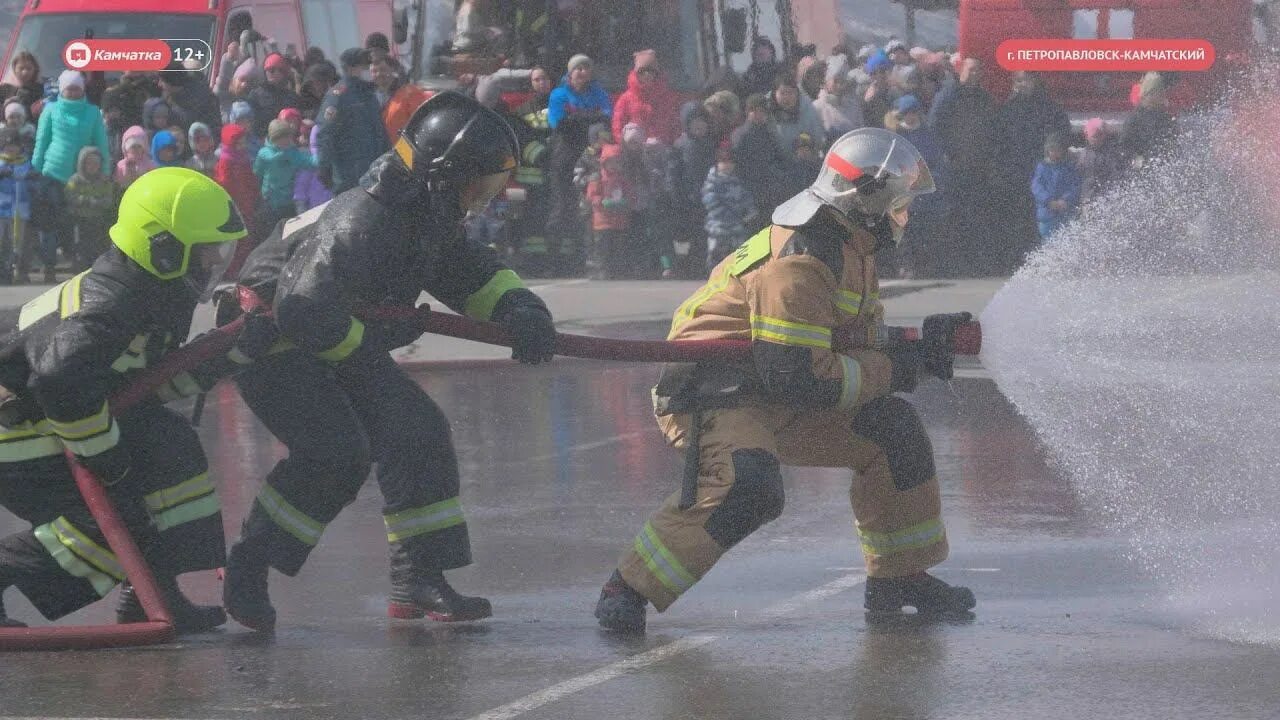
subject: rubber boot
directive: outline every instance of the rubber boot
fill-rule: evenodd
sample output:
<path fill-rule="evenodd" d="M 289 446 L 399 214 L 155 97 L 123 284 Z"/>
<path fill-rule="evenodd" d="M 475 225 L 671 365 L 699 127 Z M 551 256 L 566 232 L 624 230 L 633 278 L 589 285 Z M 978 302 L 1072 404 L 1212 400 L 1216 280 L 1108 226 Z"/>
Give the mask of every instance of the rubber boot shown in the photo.
<path fill-rule="evenodd" d="M 207 632 L 225 624 L 227 617 L 222 607 L 214 606 L 203 606 L 192 603 L 180 590 L 174 577 L 166 580 L 157 579 L 163 599 L 173 617 L 175 630 L 181 635 Z M 117 622 L 123 624 L 145 622 L 147 618 L 141 602 L 130 582 L 122 583 L 120 598 L 117 607 Z"/>
<path fill-rule="evenodd" d="M 905 607 L 914 607 L 918 613 L 929 614 L 965 613 L 977 606 L 975 597 L 970 589 L 951 585 L 925 572 L 913 575 L 891 578 L 869 577 L 866 582 L 864 606 L 867 611 L 873 613 L 898 613 Z"/>
<path fill-rule="evenodd" d="M 269 632 L 274 629 L 277 617 L 276 612 L 270 601 L 268 588 L 269 560 L 263 543 L 254 541 L 252 536 L 246 536 L 234 544 L 229 551 L 223 587 L 223 602 L 227 613 L 241 625 L 257 632 Z"/>
<path fill-rule="evenodd" d="M 603 587 L 594 614 L 603 628 L 613 631 L 628 634 L 643 634 L 646 628 L 646 611 L 647 599 L 625 583 L 619 571 L 615 571 Z"/>
<path fill-rule="evenodd" d="M 426 570 L 416 566 L 407 551 L 397 544 L 391 550 L 391 575 L 392 589 L 388 607 L 388 616 L 397 619 L 419 619 L 425 617 L 442 622 L 458 622 L 478 620 L 492 616 L 492 606 L 486 598 L 461 595 L 452 588 L 439 570 Z"/>

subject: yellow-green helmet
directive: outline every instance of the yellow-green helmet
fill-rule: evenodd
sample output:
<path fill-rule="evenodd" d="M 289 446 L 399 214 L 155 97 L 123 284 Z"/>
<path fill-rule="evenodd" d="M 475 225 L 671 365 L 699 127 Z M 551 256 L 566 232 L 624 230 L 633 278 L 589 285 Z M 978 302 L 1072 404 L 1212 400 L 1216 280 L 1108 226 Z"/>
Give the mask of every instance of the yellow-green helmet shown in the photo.
<path fill-rule="evenodd" d="M 245 223 L 227 192 L 212 179 L 192 169 L 177 167 L 164 167 L 147 172 L 130 185 L 121 198 L 117 222 L 109 231 L 114 245 L 148 272 L 161 279 L 169 280 L 188 274 L 193 246 L 201 244 L 232 243 L 247 236 Z"/>

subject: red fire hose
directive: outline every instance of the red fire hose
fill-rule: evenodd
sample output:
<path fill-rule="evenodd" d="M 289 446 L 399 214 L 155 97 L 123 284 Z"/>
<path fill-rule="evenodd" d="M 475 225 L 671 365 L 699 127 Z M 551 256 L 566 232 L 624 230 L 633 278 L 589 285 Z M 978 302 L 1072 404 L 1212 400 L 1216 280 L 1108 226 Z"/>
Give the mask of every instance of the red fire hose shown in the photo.
<path fill-rule="evenodd" d="M 0 650 L 35 650 L 86 649 L 154 644 L 170 641 L 174 636 L 173 623 L 152 573 L 100 482 L 68 453 L 72 473 L 84 499 L 135 590 L 149 622 L 122 625 L 64 626 L 29 628 L 0 628 Z M 649 341 L 611 339 L 559 333 L 556 342 L 556 355 L 590 359 L 641 362 L 692 362 L 714 359 L 742 359 L 749 356 L 749 340 Z M 230 350 L 245 321 L 241 318 L 195 339 L 167 356 L 155 365 L 137 374 L 130 383 L 112 396 L 110 406 L 117 415 L 150 396 L 172 378 Z M 364 320 L 420 320 L 424 332 L 503 346 L 511 345 L 505 329 L 497 323 L 476 321 L 462 316 L 431 312 L 424 306 L 420 308 L 392 307 L 371 308 L 359 313 Z M 955 336 L 956 354 L 977 354 L 981 341 L 981 329 L 976 322 L 959 327 Z M 247 309 L 258 306 L 256 297 L 242 288 L 241 303 Z M 919 339 L 915 329 L 907 329 L 901 339 Z"/>

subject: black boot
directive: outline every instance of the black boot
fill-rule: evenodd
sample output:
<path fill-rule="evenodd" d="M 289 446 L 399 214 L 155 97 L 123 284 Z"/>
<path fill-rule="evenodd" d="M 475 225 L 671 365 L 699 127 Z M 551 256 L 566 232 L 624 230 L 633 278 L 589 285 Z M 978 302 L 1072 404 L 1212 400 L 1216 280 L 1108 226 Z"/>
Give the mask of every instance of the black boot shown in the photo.
<path fill-rule="evenodd" d="M 425 617 L 442 622 L 457 622 L 478 620 L 492 616 L 491 603 L 485 598 L 460 595 L 448 583 L 440 570 L 426 570 L 416 566 L 409 553 L 397 543 L 391 550 L 391 575 L 392 589 L 388 607 L 388 616 L 397 619 L 417 619 Z"/>
<path fill-rule="evenodd" d="M 181 635 L 207 632 L 224 624 L 227 618 L 223 608 L 216 606 L 203 606 L 192 603 L 180 590 L 175 579 L 170 578 L 166 580 L 157 579 L 162 596 L 172 615 L 176 631 Z M 126 581 L 122 584 L 120 598 L 117 607 L 117 622 L 123 624 L 143 622 L 148 620 L 132 584 Z"/>
<path fill-rule="evenodd" d="M 970 589 L 951 585 L 926 573 L 920 573 L 915 575 L 891 578 L 869 577 L 866 582 L 864 607 L 870 613 L 898 613 L 905 607 L 912 607 L 922 614 L 966 613 L 976 606 L 975 596 Z"/>
<path fill-rule="evenodd" d="M 275 628 L 276 612 L 270 602 L 268 588 L 269 561 L 262 542 L 255 542 L 249 537 L 244 537 L 233 545 L 228 554 L 223 591 L 223 602 L 227 613 L 240 624 L 249 629 L 261 632 L 270 632 Z"/>
<path fill-rule="evenodd" d="M 612 631 L 629 634 L 641 634 L 645 632 L 647 599 L 625 583 L 619 571 L 615 570 L 603 587 L 594 614 L 602 627 Z"/>

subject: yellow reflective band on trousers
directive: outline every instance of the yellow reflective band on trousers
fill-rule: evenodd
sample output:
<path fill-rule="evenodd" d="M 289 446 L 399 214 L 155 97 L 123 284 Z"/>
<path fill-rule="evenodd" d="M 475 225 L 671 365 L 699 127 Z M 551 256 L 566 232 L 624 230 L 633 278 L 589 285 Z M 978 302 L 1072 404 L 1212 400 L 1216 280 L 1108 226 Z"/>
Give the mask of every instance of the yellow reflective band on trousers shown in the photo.
<path fill-rule="evenodd" d="M 646 522 L 645 526 L 635 540 L 633 548 L 644 562 L 651 573 L 668 589 L 674 593 L 681 594 L 689 589 L 695 584 L 696 580 L 682 565 L 660 540 L 650 522 Z"/>
<path fill-rule="evenodd" d="M 842 388 L 840 397 L 837 404 L 837 410 L 850 410 L 856 406 L 860 392 L 862 380 L 861 375 L 861 367 L 857 360 L 845 355 L 839 355 L 843 368 Z"/>
<path fill-rule="evenodd" d="M 37 458 L 54 456 L 63 454 L 63 443 L 53 433 L 47 421 L 43 420 L 35 424 L 27 422 L 11 427 L 0 426 L 0 462 L 19 462 Z"/>
<path fill-rule="evenodd" d="M 89 581 L 100 597 L 106 596 L 118 582 L 124 579 L 124 573 L 114 554 L 95 543 L 62 516 L 50 523 L 34 528 L 33 533 L 62 569 L 72 576 L 82 578 Z"/>
<path fill-rule="evenodd" d="M 858 529 L 863 552 L 869 555 L 885 556 L 926 547 L 940 542 L 944 537 L 944 526 L 940 518 L 934 518 L 909 527 L 888 533 L 872 532 Z"/>
<path fill-rule="evenodd" d="M 786 345 L 830 349 L 832 337 L 832 329 L 824 327 L 753 314 L 750 319 L 751 324 L 752 340 L 762 340 Z"/>
<path fill-rule="evenodd" d="M 185 523 L 191 522 L 215 515 L 220 512 L 220 503 L 214 486 L 206 472 L 177 485 L 154 492 L 145 496 L 144 500 L 157 530 L 164 531 Z"/>
<path fill-rule="evenodd" d="M 310 546 L 316 545 L 324 531 L 324 524 L 311 518 L 293 506 L 277 491 L 269 485 L 264 485 L 256 500 L 272 520 L 281 528 L 304 544 Z"/>
<path fill-rule="evenodd" d="M 338 344 L 317 354 L 321 359 L 332 362 L 342 361 L 359 347 L 362 342 L 365 327 L 363 323 L 352 316 L 347 334 Z"/>
<path fill-rule="evenodd" d="M 464 306 L 464 314 L 473 319 L 485 321 L 490 320 L 493 310 L 503 295 L 510 290 L 525 288 L 524 283 L 514 271 L 505 269 L 495 273 L 486 284 L 466 299 Z"/>
<path fill-rule="evenodd" d="M 455 497 L 423 507 L 406 510 L 384 516 L 389 542 L 400 542 L 412 537 L 438 531 L 465 523 L 465 518 L 462 511 L 459 498 Z"/>

